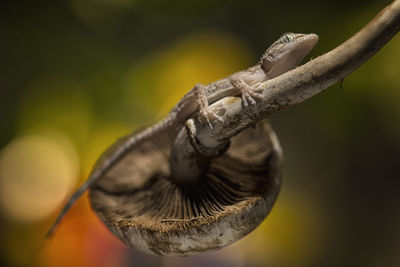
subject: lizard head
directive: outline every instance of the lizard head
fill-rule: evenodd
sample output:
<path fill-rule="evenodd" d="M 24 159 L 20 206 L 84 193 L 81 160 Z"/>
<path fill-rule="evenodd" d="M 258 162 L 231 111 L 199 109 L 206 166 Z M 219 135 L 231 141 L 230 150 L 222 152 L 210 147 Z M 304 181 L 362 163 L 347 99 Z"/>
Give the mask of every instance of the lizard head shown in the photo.
<path fill-rule="evenodd" d="M 292 69 L 298 65 L 311 50 L 315 46 L 319 39 L 318 35 L 314 34 L 289 33 L 285 33 L 268 48 L 261 58 L 259 63 L 261 67 L 270 79 L 286 72 Z"/>

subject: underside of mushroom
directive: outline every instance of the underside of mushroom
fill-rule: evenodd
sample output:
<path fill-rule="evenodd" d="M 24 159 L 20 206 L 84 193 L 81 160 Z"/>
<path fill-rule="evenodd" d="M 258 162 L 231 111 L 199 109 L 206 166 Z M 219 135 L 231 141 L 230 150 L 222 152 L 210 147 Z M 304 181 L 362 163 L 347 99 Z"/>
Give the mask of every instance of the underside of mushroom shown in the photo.
<path fill-rule="evenodd" d="M 224 247 L 243 237 L 259 225 L 270 211 L 279 191 L 281 175 L 282 155 L 279 143 L 268 122 L 262 121 L 254 128 L 250 128 L 231 139 L 231 145 L 223 155 L 211 159 L 209 166 L 200 179 L 192 183 L 179 185 L 170 178 L 169 158 L 171 151 L 165 139 L 150 139 L 142 144 L 140 148 L 128 153 L 93 185 L 90 194 L 91 205 L 107 227 L 129 246 L 150 254 L 181 256 L 187 256 Z"/>

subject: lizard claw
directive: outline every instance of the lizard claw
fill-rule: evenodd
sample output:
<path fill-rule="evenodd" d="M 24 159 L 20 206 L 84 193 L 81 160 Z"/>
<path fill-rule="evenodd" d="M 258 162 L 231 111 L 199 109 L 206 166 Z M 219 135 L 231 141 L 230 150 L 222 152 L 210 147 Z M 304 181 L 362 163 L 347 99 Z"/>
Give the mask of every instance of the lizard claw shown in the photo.
<path fill-rule="evenodd" d="M 198 114 L 198 120 L 202 125 L 205 119 L 209 125 L 210 129 L 214 129 L 210 120 L 210 119 L 214 121 L 215 120 L 216 120 L 223 123 L 224 122 L 222 118 L 220 116 L 213 112 L 208 108 L 201 108 Z"/>
<path fill-rule="evenodd" d="M 253 106 L 256 105 L 256 100 L 255 102 L 254 98 L 260 98 L 263 96 L 260 94 L 255 92 L 250 89 L 246 90 L 243 90 L 242 93 L 242 98 L 244 106 L 247 107 L 249 104 Z"/>

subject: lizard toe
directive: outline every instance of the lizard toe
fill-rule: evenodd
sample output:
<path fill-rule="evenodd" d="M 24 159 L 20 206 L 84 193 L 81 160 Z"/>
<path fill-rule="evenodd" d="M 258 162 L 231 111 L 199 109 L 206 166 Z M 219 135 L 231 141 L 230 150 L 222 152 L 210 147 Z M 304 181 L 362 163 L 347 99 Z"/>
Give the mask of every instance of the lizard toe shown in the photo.
<path fill-rule="evenodd" d="M 249 106 L 249 104 L 253 106 L 256 105 L 256 102 L 253 98 L 250 93 L 246 92 L 247 93 L 243 93 L 242 97 L 244 106 L 247 107 Z"/>
<path fill-rule="evenodd" d="M 252 91 L 248 93 L 253 97 L 258 98 L 262 98 L 262 94 Z"/>

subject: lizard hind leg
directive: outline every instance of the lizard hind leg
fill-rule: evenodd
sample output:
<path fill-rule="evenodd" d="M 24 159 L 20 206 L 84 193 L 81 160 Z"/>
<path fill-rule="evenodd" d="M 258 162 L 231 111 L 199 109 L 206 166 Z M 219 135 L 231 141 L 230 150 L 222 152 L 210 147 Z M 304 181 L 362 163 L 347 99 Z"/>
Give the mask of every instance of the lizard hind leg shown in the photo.
<path fill-rule="evenodd" d="M 230 84 L 241 91 L 243 104 L 246 108 L 249 104 L 255 106 L 256 104 L 256 100 L 255 102 L 254 98 L 260 98 L 261 96 L 262 95 L 253 91 L 253 87 L 249 86 L 240 76 L 236 75 L 233 75 L 229 77 Z"/>
<path fill-rule="evenodd" d="M 204 87 L 204 85 L 200 84 L 196 84 L 194 88 L 196 94 L 198 106 L 199 106 L 198 119 L 200 123 L 204 123 L 206 121 L 209 125 L 212 130 L 213 128 L 211 121 L 217 120 L 218 121 L 223 122 L 223 119 L 215 113 L 209 108 L 209 104 L 207 98 Z"/>

